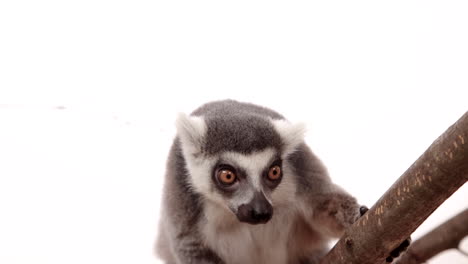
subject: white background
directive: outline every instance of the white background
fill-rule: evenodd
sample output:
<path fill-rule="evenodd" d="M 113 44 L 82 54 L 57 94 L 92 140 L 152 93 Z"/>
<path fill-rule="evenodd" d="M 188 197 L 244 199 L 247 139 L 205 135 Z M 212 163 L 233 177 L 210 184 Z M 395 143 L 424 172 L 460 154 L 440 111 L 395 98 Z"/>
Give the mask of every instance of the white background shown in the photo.
<path fill-rule="evenodd" d="M 157 263 L 152 253 L 159 207 L 159 199 L 166 156 L 175 133 L 174 120 L 177 112 L 188 112 L 209 100 L 229 98 L 252 102 L 273 108 L 292 120 L 306 122 L 309 129 L 306 140 L 328 166 L 334 179 L 359 198 L 360 202 L 371 206 L 431 143 L 468 109 L 468 5 L 466 1 L 276 1 L 107 1 L 99 0 L 67 1 L 38 1 L 4 0 L 0 3 L 0 263 Z M 468 187 L 464 186 L 438 209 L 414 234 L 416 238 L 468 206 Z M 453 250 L 434 258 L 430 263 L 468 263 L 468 258 Z M 468 252 L 468 241 L 462 246 Z"/>

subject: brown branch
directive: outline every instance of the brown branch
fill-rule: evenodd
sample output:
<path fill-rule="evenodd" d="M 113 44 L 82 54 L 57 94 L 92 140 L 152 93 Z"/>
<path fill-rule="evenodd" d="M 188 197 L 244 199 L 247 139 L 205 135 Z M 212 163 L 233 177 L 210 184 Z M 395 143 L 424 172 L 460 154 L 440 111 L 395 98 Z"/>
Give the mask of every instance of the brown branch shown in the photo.
<path fill-rule="evenodd" d="M 420 225 L 434 210 L 468 180 L 468 111 L 453 125 L 436 140 L 423 154 L 391 187 L 368 212 L 349 228 L 335 246 L 321 262 L 323 264 L 355 263 L 366 264 L 380 263 Z"/>
<path fill-rule="evenodd" d="M 437 227 L 413 243 L 408 250 L 396 263 L 399 264 L 416 264 L 423 263 L 444 250 L 453 249 L 458 249 L 460 243 L 463 238 L 468 235 L 468 209 L 465 209 L 464 211 Z"/>

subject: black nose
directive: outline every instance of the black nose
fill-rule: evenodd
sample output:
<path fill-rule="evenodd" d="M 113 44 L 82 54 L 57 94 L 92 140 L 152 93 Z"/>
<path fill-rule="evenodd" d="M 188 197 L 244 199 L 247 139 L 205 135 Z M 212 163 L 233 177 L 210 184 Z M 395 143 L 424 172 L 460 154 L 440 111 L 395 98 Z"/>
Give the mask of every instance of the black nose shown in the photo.
<path fill-rule="evenodd" d="M 252 222 L 257 223 L 265 223 L 269 221 L 271 219 L 272 215 L 272 211 L 260 211 L 258 212 L 254 210 L 252 210 L 251 215 Z"/>
<path fill-rule="evenodd" d="M 252 201 L 247 204 L 242 204 L 244 205 L 239 206 L 237 214 L 238 219 L 242 222 L 246 222 L 252 224 L 260 224 L 268 222 L 271 218 L 273 213 L 273 209 L 270 203 L 266 199 L 263 193 L 256 193 Z"/>

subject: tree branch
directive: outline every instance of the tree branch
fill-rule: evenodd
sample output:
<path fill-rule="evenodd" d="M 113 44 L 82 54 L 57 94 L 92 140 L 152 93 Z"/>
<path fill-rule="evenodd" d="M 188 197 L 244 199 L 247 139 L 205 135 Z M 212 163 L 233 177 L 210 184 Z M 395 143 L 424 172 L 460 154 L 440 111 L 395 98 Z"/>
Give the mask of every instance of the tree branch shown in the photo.
<path fill-rule="evenodd" d="M 424 153 L 391 187 L 368 212 L 349 228 L 321 263 L 326 264 L 353 263 L 368 264 L 380 263 L 412 233 L 434 210 L 468 180 L 468 111 L 453 125 L 436 140 Z"/>
<path fill-rule="evenodd" d="M 458 249 L 460 243 L 463 238 L 468 235 L 468 209 L 465 209 L 464 211 L 437 227 L 413 243 L 408 250 L 395 264 L 417 264 L 422 263 L 443 251 L 449 249 Z"/>

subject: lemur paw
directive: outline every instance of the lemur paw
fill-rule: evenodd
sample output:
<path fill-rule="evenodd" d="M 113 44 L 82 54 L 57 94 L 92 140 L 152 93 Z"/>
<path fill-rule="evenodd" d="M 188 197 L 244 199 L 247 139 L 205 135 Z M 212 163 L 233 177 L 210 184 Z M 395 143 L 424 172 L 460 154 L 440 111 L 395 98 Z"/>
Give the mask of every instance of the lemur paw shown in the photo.
<path fill-rule="evenodd" d="M 362 205 L 359 210 L 360 210 L 360 216 L 362 217 L 369 209 L 369 208 L 363 205 Z"/>
<path fill-rule="evenodd" d="M 393 260 L 401 255 L 401 253 L 405 252 L 409 246 L 411 242 L 411 237 L 410 237 L 405 240 L 396 248 L 392 251 L 391 250 L 390 257 L 389 255 L 386 259 L 386 262 L 389 263 L 393 262 Z M 361 206 L 360 209 L 360 211 L 361 217 L 370 209 L 365 206 Z"/>
<path fill-rule="evenodd" d="M 390 263 L 393 262 L 394 259 L 398 257 L 407 250 L 411 242 L 411 237 L 410 237 L 405 240 L 395 249 L 394 249 L 386 259 L 386 262 Z"/>

